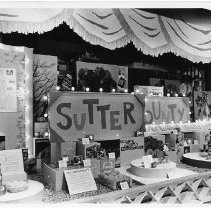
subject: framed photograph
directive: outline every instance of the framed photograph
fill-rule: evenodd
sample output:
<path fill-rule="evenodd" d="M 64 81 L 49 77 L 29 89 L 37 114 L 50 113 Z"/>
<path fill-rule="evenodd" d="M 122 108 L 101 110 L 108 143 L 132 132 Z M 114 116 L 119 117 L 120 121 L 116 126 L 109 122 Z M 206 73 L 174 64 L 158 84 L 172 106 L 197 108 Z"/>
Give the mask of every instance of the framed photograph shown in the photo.
<path fill-rule="evenodd" d="M 190 153 L 190 146 L 184 146 L 184 154 L 189 153 Z"/>

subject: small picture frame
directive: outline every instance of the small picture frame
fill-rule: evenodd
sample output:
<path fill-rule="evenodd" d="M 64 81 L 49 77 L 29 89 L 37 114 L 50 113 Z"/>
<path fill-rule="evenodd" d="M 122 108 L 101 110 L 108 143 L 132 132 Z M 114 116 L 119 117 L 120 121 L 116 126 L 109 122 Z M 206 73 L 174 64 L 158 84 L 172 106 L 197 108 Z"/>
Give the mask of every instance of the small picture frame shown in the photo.
<path fill-rule="evenodd" d="M 73 165 L 79 165 L 83 164 L 83 157 L 81 156 L 74 156 L 73 159 Z"/>
<path fill-rule="evenodd" d="M 190 146 L 184 146 L 184 154 L 189 153 L 190 153 Z"/>
<path fill-rule="evenodd" d="M 94 134 L 91 134 L 87 135 L 84 137 L 89 138 L 90 142 L 93 142 L 94 140 Z"/>
<path fill-rule="evenodd" d="M 94 141 L 94 134 L 90 134 L 89 137 L 89 139 L 91 142 Z"/>

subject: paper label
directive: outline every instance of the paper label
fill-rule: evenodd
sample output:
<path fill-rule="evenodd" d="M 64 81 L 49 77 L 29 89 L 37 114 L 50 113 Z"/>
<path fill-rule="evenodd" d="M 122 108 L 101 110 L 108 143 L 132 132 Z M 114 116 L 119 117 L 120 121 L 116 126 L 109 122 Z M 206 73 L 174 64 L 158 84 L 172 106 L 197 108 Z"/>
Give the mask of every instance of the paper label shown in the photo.
<path fill-rule="evenodd" d="M 59 160 L 61 161 L 58 161 L 59 165 L 59 168 L 63 168 L 67 167 L 67 162 L 63 160 Z"/>
<path fill-rule="evenodd" d="M 129 189 L 129 186 L 127 182 L 120 182 L 120 184 L 121 190 L 125 190 Z"/>
<path fill-rule="evenodd" d="M 199 141 L 198 140 L 194 140 L 194 144 L 198 145 L 199 143 Z"/>
<path fill-rule="evenodd" d="M 185 140 L 184 142 L 184 146 L 187 146 L 187 142 Z"/>
<path fill-rule="evenodd" d="M 146 155 L 148 156 L 144 156 L 142 157 L 144 164 L 145 168 L 151 168 L 151 165 L 154 161 L 152 157 L 152 155 Z"/>
<path fill-rule="evenodd" d="M 115 159 L 115 153 L 113 151 L 112 153 L 108 153 L 109 157 L 109 159 Z"/>
<path fill-rule="evenodd" d="M 91 162 L 90 159 L 86 159 L 84 160 L 83 161 L 84 167 L 88 167 L 91 166 Z"/>
<path fill-rule="evenodd" d="M 90 143 L 89 138 L 82 138 L 82 144 L 89 144 Z"/>
<path fill-rule="evenodd" d="M 167 174 L 168 178 L 172 178 L 175 177 L 175 171 L 168 171 Z"/>
<path fill-rule="evenodd" d="M 68 188 L 70 194 L 76 194 L 91 191 L 97 190 L 97 187 L 95 182 L 90 168 L 82 168 L 82 169 L 64 170 L 65 177 L 67 182 Z"/>

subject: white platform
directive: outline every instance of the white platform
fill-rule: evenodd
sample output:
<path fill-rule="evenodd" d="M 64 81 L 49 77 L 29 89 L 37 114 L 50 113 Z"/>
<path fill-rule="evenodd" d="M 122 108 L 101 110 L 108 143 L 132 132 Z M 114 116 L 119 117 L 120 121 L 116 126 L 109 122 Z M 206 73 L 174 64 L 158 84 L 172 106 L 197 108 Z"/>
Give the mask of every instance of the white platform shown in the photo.
<path fill-rule="evenodd" d="M 187 153 L 182 156 L 189 159 L 191 159 L 201 161 L 210 162 L 211 164 L 211 159 L 208 159 L 208 160 L 205 158 L 200 156 L 198 152 L 194 152 L 196 153 Z"/>
<path fill-rule="evenodd" d="M 187 153 L 183 155 L 183 159 L 186 164 L 194 166 L 194 167 L 203 168 L 211 169 L 211 159 L 206 159 L 205 157 L 201 157 L 200 154 L 200 153 Z"/>
<path fill-rule="evenodd" d="M 25 191 L 16 193 L 12 193 L 6 192 L 6 194 L 2 196 L 0 196 L 0 203 L 41 203 L 42 201 L 42 194 L 44 189 L 44 185 L 41 183 L 36 181 L 28 180 L 28 184 L 29 188 Z"/>
<path fill-rule="evenodd" d="M 159 183 L 159 182 L 169 180 L 183 177 L 191 175 L 197 174 L 199 173 L 190 170 L 178 168 L 176 168 L 174 172 L 170 178 L 156 179 L 152 178 L 154 179 L 145 178 L 133 175 L 127 170 L 131 167 L 130 166 L 126 166 L 124 167 L 119 168 L 117 169 L 118 168 L 114 169 L 117 170 L 121 173 L 126 175 L 129 176 L 136 181 L 146 185 L 148 184 Z"/>

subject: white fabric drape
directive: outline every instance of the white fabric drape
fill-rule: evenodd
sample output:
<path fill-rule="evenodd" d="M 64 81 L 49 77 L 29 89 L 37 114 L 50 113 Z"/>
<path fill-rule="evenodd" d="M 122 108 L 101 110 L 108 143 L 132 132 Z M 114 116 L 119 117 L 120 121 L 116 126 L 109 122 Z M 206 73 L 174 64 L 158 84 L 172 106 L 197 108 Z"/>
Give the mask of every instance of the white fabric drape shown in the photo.
<path fill-rule="evenodd" d="M 166 17 L 149 12 L 144 11 L 140 9 L 132 9 L 126 9 L 13 9 L 0 9 L 0 31 L 4 33 L 9 33 L 17 31 L 20 33 L 32 33 L 36 32 L 41 33 L 51 30 L 63 22 L 66 22 L 69 26 L 72 29 L 85 40 L 95 45 L 100 45 L 109 49 L 113 49 L 125 46 L 127 43 L 132 42 L 136 48 L 144 53 L 153 56 L 157 56 L 167 52 L 170 52 L 188 59 L 193 62 L 198 62 L 207 63 L 211 62 L 211 30 L 189 22 L 181 17 L 173 18 Z"/>

